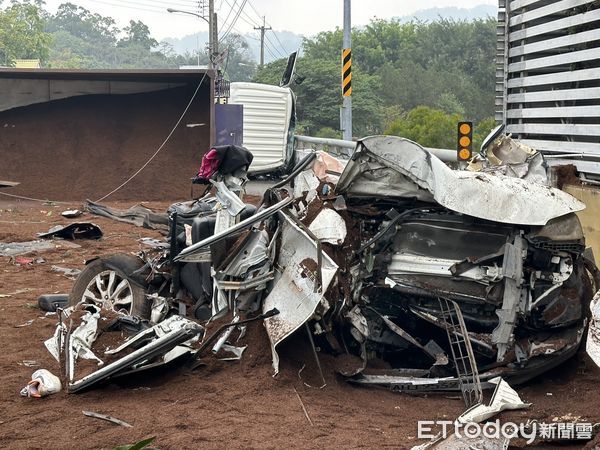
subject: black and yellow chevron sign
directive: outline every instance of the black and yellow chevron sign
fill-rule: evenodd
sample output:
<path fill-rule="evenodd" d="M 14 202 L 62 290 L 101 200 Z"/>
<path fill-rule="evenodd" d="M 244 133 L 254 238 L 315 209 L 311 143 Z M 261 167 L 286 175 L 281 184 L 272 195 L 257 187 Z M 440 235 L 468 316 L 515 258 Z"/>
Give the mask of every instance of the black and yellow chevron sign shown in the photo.
<path fill-rule="evenodd" d="M 342 50 L 342 93 L 344 97 L 351 96 L 352 92 L 351 80 L 352 78 L 352 72 L 351 65 L 352 67 L 351 48 L 347 48 Z"/>

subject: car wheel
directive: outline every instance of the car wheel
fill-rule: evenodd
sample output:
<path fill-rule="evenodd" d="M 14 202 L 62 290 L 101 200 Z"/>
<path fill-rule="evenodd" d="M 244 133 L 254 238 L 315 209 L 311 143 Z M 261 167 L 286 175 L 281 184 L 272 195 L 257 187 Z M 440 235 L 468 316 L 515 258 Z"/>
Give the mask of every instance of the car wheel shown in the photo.
<path fill-rule="evenodd" d="M 85 267 L 76 280 L 69 298 L 69 305 L 73 306 L 82 301 L 95 304 L 102 307 L 126 314 L 146 319 L 150 319 L 150 305 L 145 296 L 145 289 L 129 279 L 122 268 L 131 269 L 133 259 L 128 255 L 116 255 L 110 257 L 110 262 L 102 258 L 94 260 Z"/>

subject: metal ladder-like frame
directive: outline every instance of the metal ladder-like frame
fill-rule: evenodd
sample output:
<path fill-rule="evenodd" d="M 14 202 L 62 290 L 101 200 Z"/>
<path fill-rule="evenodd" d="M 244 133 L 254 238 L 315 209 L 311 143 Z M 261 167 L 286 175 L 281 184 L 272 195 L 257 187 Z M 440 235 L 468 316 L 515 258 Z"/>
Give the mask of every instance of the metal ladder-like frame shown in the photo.
<path fill-rule="evenodd" d="M 477 366 L 466 326 L 459 306 L 456 302 L 443 298 L 438 298 L 448 337 L 451 351 L 454 362 L 461 391 L 467 408 L 482 402 L 482 391 Z"/>

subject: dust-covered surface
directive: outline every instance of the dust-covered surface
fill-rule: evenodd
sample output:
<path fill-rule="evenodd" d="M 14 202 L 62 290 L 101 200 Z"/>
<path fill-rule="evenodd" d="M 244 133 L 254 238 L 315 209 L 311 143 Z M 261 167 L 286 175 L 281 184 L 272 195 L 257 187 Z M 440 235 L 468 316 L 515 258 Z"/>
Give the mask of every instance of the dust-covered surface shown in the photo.
<path fill-rule="evenodd" d="M 6 193 L 57 201 L 68 200 L 98 199 L 118 186 L 141 167 L 161 145 L 175 124 L 177 119 L 188 103 L 195 89 L 195 85 L 148 93 L 127 95 L 101 95 L 74 97 L 0 112 L 0 147 L 2 151 L 2 163 L 0 167 L 0 178 L 21 183 Z M 111 199 L 183 199 L 190 190 L 190 179 L 194 176 L 209 145 L 210 127 L 209 108 L 203 103 L 208 94 L 202 89 L 174 133 L 158 155 L 134 180 L 114 195 Z"/>
<path fill-rule="evenodd" d="M 46 262 L 15 266 L 8 257 L 0 257 L 0 294 L 12 294 L 0 300 L 0 332 L 3 350 L 0 356 L 0 448 L 110 448 L 157 435 L 154 447 L 164 449 L 197 448 L 408 448 L 420 441 L 416 439 L 418 420 L 454 420 L 465 408 L 458 396 L 433 395 L 413 397 L 380 389 L 351 386 L 335 374 L 333 358 L 321 355 L 327 386 L 323 388 L 304 335 L 297 334 L 280 346 L 281 372 L 278 378 L 272 378 L 271 357 L 267 337 L 261 324 L 251 323 L 244 343 L 249 345 L 240 362 L 222 362 L 207 356 L 207 365 L 191 372 L 184 367 L 152 375 L 140 375 L 126 382 L 114 383 L 79 394 L 60 393 L 43 399 L 21 398 L 19 392 L 37 368 L 45 368 L 57 373 L 57 364 L 42 344 L 54 331 L 55 317 L 41 318 L 44 314 L 36 307 L 38 295 L 70 291 L 73 281 L 51 270 L 52 265 L 82 269 L 84 260 L 110 253 L 139 251 L 139 237 L 161 238 L 159 233 L 98 217 L 86 215 L 75 220 L 82 221 L 93 219 L 104 231 L 104 238 L 98 241 L 78 241 L 80 248 L 53 250 L 30 256 L 43 257 Z M 585 356 L 579 356 L 517 390 L 524 401 L 534 403 L 529 410 L 502 413 L 498 418 L 520 422 L 535 418 L 544 423 L 573 417 L 582 422 L 600 422 L 599 370 Z M 37 232 L 70 221 L 59 216 L 61 211 L 81 206 L 76 204 L 53 206 L 34 203 L 8 203 L 0 199 L 0 242 L 33 240 Z M 126 428 L 83 416 L 82 409 L 111 415 L 132 424 L 134 428 Z M 294 389 L 298 392 L 314 425 L 307 420 Z M 112 207 L 127 208 L 136 202 L 109 202 Z M 160 212 L 172 202 L 147 204 Z M 28 367 L 22 361 L 36 360 L 38 367 Z M 536 448 L 583 448 L 578 443 L 568 446 Z M 33 319 L 32 325 L 15 328 Z"/>

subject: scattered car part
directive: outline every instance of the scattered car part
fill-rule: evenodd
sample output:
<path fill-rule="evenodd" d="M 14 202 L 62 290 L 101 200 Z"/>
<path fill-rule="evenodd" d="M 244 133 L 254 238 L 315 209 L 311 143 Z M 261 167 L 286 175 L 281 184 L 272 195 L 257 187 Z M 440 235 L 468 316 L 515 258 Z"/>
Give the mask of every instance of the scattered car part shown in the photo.
<path fill-rule="evenodd" d="M 286 214 L 281 214 L 282 220 L 281 244 L 274 284 L 270 292 L 263 302 L 263 312 L 277 307 L 281 314 L 265 320 L 265 326 L 270 340 L 273 357 L 273 365 L 275 373 L 279 372 L 279 359 L 276 349 L 278 345 L 313 316 L 318 305 L 324 302 L 324 295 L 337 272 L 338 266 L 329 256 L 322 251 L 315 240 Z"/>
<path fill-rule="evenodd" d="M 130 428 L 134 427 L 132 425 L 122 420 L 113 417 L 108 415 L 103 414 L 90 411 L 85 411 L 85 410 L 81 412 L 86 416 L 89 417 L 103 420 L 122 426 L 129 428 Z"/>
<path fill-rule="evenodd" d="M 72 210 L 66 210 L 61 213 L 62 216 L 68 218 L 76 218 L 82 215 L 83 213 L 83 211 L 76 209 Z"/>
<path fill-rule="evenodd" d="M 168 231 L 168 219 L 166 214 L 159 214 L 141 205 L 136 205 L 126 210 L 119 210 L 97 203 L 87 200 L 84 206 L 85 210 L 93 214 L 119 221 L 150 229 L 161 230 Z"/>
<path fill-rule="evenodd" d="M 497 385 L 490 401 L 489 405 L 484 405 L 480 403 L 471 407 L 458 417 L 457 422 L 465 424 L 471 422 L 482 422 L 504 410 L 512 410 L 528 408 L 531 404 L 523 402 L 516 391 L 510 387 L 510 385 L 500 377 L 492 378 L 488 382 Z"/>
<path fill-rule="evenodd" d="M 236 320 L 221 326 L 210 335 L 203 340 L 199 348 L 195 352 L 195 359 L 198 360 L 201 356 L 204 350 L 210 346 L 214 341 L 218 339 L 222 332 L 233 327 L 242 325 L 251 322 L 261 320 L 265 320 L 271 317 L 278 315 L 280 313 L 275 307 L 273 309 L 251 318 L 240 320 Z M 201 364 L 197 361 L 192 365 L 192 369 L 197 367 Z"/>
<path fill-rule="evenodd" d="M 521 236 L 514 236 L 514 243 L 506 243 L 505 245 L 502 270 L 502 274 L 505 280 L 504 285 L 503 300 L 502 307 L 495 312 L 499 317 L 499 323 L 492 333 L 492 343 L 498 347 L 497 361 L 502 361 L 508 349 L 509 344 L 513 338 L 513 331 L 516 323 L 517 311 L 521 297 L 522 297 L 521 288 L 523 281 L 523 262 L 527 255 L 526 249 L 527 243 Z"/>
<path fill-rule="evenodd" d="M 121 346 L 104 353 L 114 355 L 132 346 L 141 345 L 140 347 L 113 362 L 102 367 L 91 374 L 80 379 L 69 382 L 66 390 L 70 393 L 79 392 L 111 377 L 128 373 L 133 369 L 137 371 L 150 367 L 156 367 L 157 363 L 151 363 L 155 358 L 166 356 L 179 345 L 197 337 L 203 332 L 203 328 L 197 324 L 180 316 L 173 316 L 152 327 L 137 334 Z M 71 349 L 68 345 L 65 349 L 65 357 L 67 361 L 73 360 Z M 191 353 L 192 349 L 188 347 L 177 353 L 175 357 Z M 67 378 L 73 380 L 73 373 L 67 371 Z M 67 363 L 67 369 L 74 366 Z M 166 361 L 160 361 L 160 365 Z M 173 358 L 168 358 L 168 362 Z"/>
<path fill-rule="evenodd" d="M 51 265 L 51 272 L 61 273 L 62 274 L 66 277 L 72 279 L 76 279 L 82 271 L 78 269 L 66 268 L 53 265 L 52 267 Z"/>
<path fill-rule="evenodd" d="M 293 198 L 289 197 L 276 204 L 259 212 L 254 215 L 223 231 L 215 234 L 181 251 L 174 259 L 174 261 L 182 261 L 195 262 L 193 256 L 206 247 L 246 229 L 259 222 L 273 215 L 293 202 Z"/>
<path fill-rule="evenodd" d="M 487 149 L 489 145 L 493 143 L 503 132 L 505 128 L 505 124 L 500 124 L 490 131 L 490 133 L 484 138 L 480 147 L 480 153 L 484 151 L 483 150 Z"/>
<path fill-rule="evenodd" d="M 586 344 L 586 351 L 595 364 L 600 367 L 600 290 L 594 296 L 590 304 L 591 315 Z"/>
<path fill-rule="evenodd" d="M 310 224 L 308 228 L 321 242 L 325 242 L 334 245 L 342 245 L 346 237 L 347 232 L 345 220 L 335 211 L 333 209 L 325 208 L 320 211 L 319 213 Z"/>
<path fill-rule="evenodd" d="M 278 189 L 286 185 L 296 178 L 299 174 L 309 166 L 317 156 L 315 152 L 311 152 L 304 157 L 296 165 L 288 176 L 271 186 L 272 190 Z"/>
<path fill-rule="evenodd" d="M 468 338 L 468 333 L 460 307 L 456 302 L 448 300 L 444 298 L 439 298 L 440 309 L 442 313 L 442 317 L 447 323 L 446 329 L 454 364 L 459 382 L 459 384 L 466 406 L 470 407 L 481 402 L 482 398 L 482 392 L 477 365 L 475 359 L 470 340 Z"/>
<path fill-rule="evenodd" d="M 42 252 L 55 249 L 59 247 L 72 248 L 77 248 L 81 247 L 77 244 L 66 241 L 55 242 L 35 240 L 35 241 L 0 243 L 0 256 L 5 256 L 14 257 L 14 256 L 27 254 L 33 252 Z"/>
<path fill-rule="evenodd" d="M 59 308 L 64 308 L 68 306 L 68 301 L 69 297 L 68 294 L 45 294 L 38 297 L 38 305 L 42 311 L 55 312 Z"/>
<path fill-rule="evenodd" d="M 241 277 L 247 274 L 251 267 L 255 267 L 265 262 L 268 258 L 267 250 L 269 243 L 269 236 L 267 232 L 263 230 L 250 230 L 249 234 L 245 237 L 238 251 L 229 255 L 231 256 L 222 263 L 223 267 L 219 272 L 232 277 Z"/>
<path fill-rule="evenodd" d="M 233 354 L 233 356 L 220 358 L 219 359 L 223 361 L 236 361 L 241 359 L 245 350 L 247 349 L 247 346 L 240 347 L 227 344 L 223 344 L 221 348 L 222 352 L 227 352 Z"/>
<path fill-rule="evenodd" d="M 468 165 L 467 170 L 477 172 L 483 172 L 519 178 L 543 185 L 550 185 L 546 171 L 546 163 L 543 154 L 537 151 L 517 140 L 513 139 L 508 135 L 501 136 L 497 135 L 495 139 L 487 145 L 486 151 L 476 155 Z"/>
<path fill-rule="evenodd" d="M 489 437 L 484 435 L 476 437 L 468 437 L 464 435 L 460 435 L 452 434 L 445 439 L 440 436 L 427 443 L 412 447 L 412 450 L 507 450 L 509 447 L 510 439 L 506 437 Z"/>
<path fill-rule="evenodd" d="M 0 188 L 14 187 L 20 184 L 19 182 L 15 182 L 9 181 L 0 180 Z"/>
<path fill-rule="evenodd" d="M 35 260 L 33 258 L 21 257 L 15 257 L 13 260 L 13 264 L 16 265 L 24 266 L 27 265 L 31 265 L 33 264 Z"/>
<path fill-rule="evenodd" d="M 220 350 L 230 336 L 234 328 L 234 323 L 236 327 L 241 317 L 235 316 L 231 322 L 231 326 L 226 328 L 216 342 L 212 349 L 212 353 L 216 355 Z"/>
<path fill-rule="evenodd" d="M 100 239 L 103 235 L 102 231 L 96 224 L 83 222 L 78 222 L 76 223 L 72 223 L 64 226 L 60 225 L 53 227 L 46 233 L 38 233 L 38 236 L 42 238 L 58 238 L 70 240 L 83 239 Z"/>

